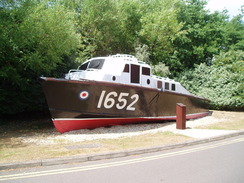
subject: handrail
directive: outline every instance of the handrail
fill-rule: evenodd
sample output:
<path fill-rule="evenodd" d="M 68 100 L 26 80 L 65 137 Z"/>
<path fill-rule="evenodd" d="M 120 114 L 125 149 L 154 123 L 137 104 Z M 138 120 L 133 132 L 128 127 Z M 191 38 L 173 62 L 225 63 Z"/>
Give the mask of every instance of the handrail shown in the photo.
<path fill-rule="evenodd" d="M 82 72 L 83 70 L 74 69 L 70 69 L 68 73 L 69 74 L 72 72 Z"/>

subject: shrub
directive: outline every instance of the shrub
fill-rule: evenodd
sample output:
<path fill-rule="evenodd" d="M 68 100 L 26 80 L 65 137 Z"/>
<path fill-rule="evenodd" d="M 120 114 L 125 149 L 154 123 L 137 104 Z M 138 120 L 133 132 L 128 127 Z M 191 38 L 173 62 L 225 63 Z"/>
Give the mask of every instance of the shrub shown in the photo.
<path fill-rule="evenodd" d="M 178 76 L 177 80 L 191 92 L 196 95 L 204 97 L 211 100 L 210 107 L 211 109 L 226 110 L 244 110 L 244 82 L 243 63 L 242 66 L 240 60 L 234 60 L 236 61 L 228 64 L 213 64 L 212 66 L 208 66 L 204 64 L 202 64 L 195 66 L 195 69 L 186 71 L 183 73 L 181 77 Z M 238 62 L 240 67 L 235 67 Z"/>

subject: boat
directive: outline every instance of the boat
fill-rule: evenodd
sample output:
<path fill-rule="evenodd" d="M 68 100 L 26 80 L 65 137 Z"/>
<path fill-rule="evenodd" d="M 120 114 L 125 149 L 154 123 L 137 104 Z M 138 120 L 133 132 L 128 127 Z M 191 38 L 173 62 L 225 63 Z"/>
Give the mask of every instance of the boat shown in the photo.
<path fill-rule="evenodd" d="M 117 54 L 104 57 L 98 57 L 92 58 L 84 62 L 76 69 L 72 69 L 66 74 L 64 78 L 40 77 L 42 86 L 54 125 L 59 132 L 62 133 L 74 130 L 85 129 L 92 129 L 102 127 L 135 123 L 143 123 L 176 120 L 176 104 L 179 103 L 186 105 L 186 119 L 193 119 L 206 116 L 210 113 L 207 108 L 209 100 L 192 94 L 179 83 L 171 79 L 152 75 L 152 68 L 144 62 L 140 61 L 135 56 L 124 54 Z"/>

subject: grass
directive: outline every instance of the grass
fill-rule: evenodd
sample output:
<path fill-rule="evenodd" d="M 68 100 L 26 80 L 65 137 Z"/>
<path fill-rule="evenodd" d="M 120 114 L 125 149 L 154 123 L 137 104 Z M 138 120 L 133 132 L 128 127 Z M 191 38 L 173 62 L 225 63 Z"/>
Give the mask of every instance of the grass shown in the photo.
<path fill-rule="evenodd" d="M 165 133 L 150 134 L 135 136 L 135 137 L 114 139 L 102 140 L 98 140 L 76 143 L 69 143 L 61 141 L 57 141 L 55 145 L 30 145 L 26 144 L 22 146 L 17 147 L 13 145 L 4 145 L 0 146 L 1 149 L 0 154 L 0 163 L 6 163 L 22 161 L 26 161 L 44 159 L 49 158 L 62 157 L 76 155 L 89 155 L 97 153 L 103 153 L 124 150 L 134 149 L 158 146 L 163 145 L 177 143 L 185 141 L 191 138 L 181 135 L 176 135 L 170 132 L 163 132 Z M 91 148 L 85 148 L 69 149 L 65 147 L 75 145 L 79 146 L 81 144 L 99 144 L 99 147 Z"/>
<path fill-rule="evenodd" d="M 114 140 L 113 139 L 105 140 L 101 140 L 95 141 L 95 143 L 99 143 L 105 145 L 103 146 L 107 146 L 109 150 L 113 150 L 111 149 L 118 150 L 124 150 L 141 148 L 146 147 L 152 147 L 162 145 L 177 143 L 190 139 L 191 138 L 181 135 L 177 135 L 171 132 L 162 132 L 164 133 L 146 134 L 132 137 L 128 138 L 130 137 L 125 138 L 125 137 Z"/>
<path fill-rule="evenodd" d="M 36 160 L 59 157 L 64 157 L 76 155 L 87 155 L 125 150 L 144 148 L 148 148 L 158 146 L 183 142 L 192 138 L 175 134 L 171 132 L 164 132 L 152 134 L 147 134 L 130 137 L 125 137 L 116 139 L 98 140 L 79 142 L 72 142 L 65 140 L 55 139 L 52 144 L 48 144 L 24 143 L 20 138 L 27 137 L 36 137 L 39 141 L 44 140 L 51 136 L 60 135 L 47 120 L 46 122 L 47 126 L 35 121 L 33 125 L 39 124 L 43 125 L 37 128 L 32 128 L 32 126 L 25 126 L 24 123 L 17 123 L 17 127 L 12 124 L 8 126 L 2 125 L 0 129 L 0 163 L 6 163 L 24 161 Z M 211 119 L 218 119 L 218 123 L 213 124 L 206 126 L 201 126 L 196 128 L 203 129 L 232 130 L 244 130 L 244 112 L 236 112 L 214 111 Z M 71 146 L 78 147 L 76 148 L 67 148 Z M 90 146 L 95 144 L 97 146 Z"/>
<path fill-rule="evenodd" d="M 200 129 L 205 129 L 222 130 L 244 130 L 244 112 L 236 112 L 218 111 L 214 111 L 212 116 L 215 118 L 217 118 L 221 120 L 217 123 L 205 126 L 200 126 L 196 128 Z"/>
<path fill-rule="evenodd" d="M 224 121 L 226 122 L 221 122 L 219 123 L 206 126 L 200 126 L 197 128 L 201 129 L 205 129 L 220 130 L 244 130 L 244 121 Z"/>

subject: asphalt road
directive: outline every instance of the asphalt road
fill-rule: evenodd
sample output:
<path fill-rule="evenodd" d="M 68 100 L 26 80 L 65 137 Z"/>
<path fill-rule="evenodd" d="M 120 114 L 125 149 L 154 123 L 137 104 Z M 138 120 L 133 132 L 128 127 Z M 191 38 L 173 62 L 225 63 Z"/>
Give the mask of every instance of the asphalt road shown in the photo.
<path fill-rule="evenodd" d="M 160 152 L 127 157 L 110 160 L 96 161 L 70 165 L 44 167 L 0 172 L 0 182 L 3 183 L 7 182 L 22 183 L 41 183 L 45 182 L 45 183 L 82 182 L 87 183 L 92 182 L 108 183 L 112 182 L 121 183 L 139 182 L 152 183 L 156 182 L 181 183 L 188 183 L 192 182 L 203 183 L 231 183 L 244 183 L 244 135 L 236 137 L 210 143 Z"/>

